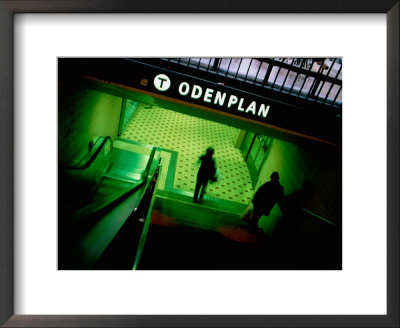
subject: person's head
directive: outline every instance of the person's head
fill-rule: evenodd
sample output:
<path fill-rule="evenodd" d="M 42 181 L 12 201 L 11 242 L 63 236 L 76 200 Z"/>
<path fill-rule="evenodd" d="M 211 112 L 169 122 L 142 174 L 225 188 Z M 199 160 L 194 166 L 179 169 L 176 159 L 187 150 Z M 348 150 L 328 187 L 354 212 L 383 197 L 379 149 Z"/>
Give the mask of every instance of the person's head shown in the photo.
<path fill-rule="evenodd" d="M 213 156 L 214 152 L 214 148 L 210 147 L 209 146 L 206 150 L 206 156 L 211 157 Z"/>
<path fill-rule="evenodd" d="M 279 176 L 278 171 L 277 173 L 276 171 L 272 173 L 270 177 L 271 179 L 271 181 L 275 181 L 275 182 L 279 181 Z"/>

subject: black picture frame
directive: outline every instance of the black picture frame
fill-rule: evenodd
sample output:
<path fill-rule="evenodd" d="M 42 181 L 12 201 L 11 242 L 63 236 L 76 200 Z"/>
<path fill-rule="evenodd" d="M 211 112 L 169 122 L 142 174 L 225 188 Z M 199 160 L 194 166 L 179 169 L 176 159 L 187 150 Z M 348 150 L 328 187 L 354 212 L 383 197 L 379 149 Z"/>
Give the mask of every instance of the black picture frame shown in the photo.
<path fill-rule="evenodd" d="M 294 0 L 208 0 L 196 1 L 174 0 L 109 0 L 75 1 L 60 0 L 26 1 L 0 1 L 0 148 L 2 152 L 0 158 L 0 324 L 6 327 L 329 327 L 399 327 L 399 162 L 399 0 L 310 0 L 306 1 Z M 13 136 L 19 127 L 14 126 L 13 101 L 13 16 L 18 13 L 384 13 L 387 19 L 387 174 L 387 315 L 299 315 L 287 316 L 277 315 L 233 316 L 215 315 L 211 316 L 165 315 L 100 316 L 70 315 L 14 315 L 13 296 L 14 277 L 13 266 L 14 164 L 13 158 L 14 150 Z"/>

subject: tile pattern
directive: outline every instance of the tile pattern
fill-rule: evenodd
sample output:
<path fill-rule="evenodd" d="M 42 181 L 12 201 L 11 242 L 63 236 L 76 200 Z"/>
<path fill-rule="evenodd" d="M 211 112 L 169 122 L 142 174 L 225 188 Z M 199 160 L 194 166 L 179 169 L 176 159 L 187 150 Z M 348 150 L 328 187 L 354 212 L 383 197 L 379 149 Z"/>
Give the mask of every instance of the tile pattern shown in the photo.
<path fill-rule="evenodd" d="M 137 144 L 124 142 L 124 141 L 118 139 L 114 141 L 113 146 L 115 148 L 126 150 L 133 152 L 134 152 L 149 156 L 151 153 L 152 148 L 150 147 L 142 146 Z"/>
<path fill-rule="evenodd" d="M 140 104 L 134 116 L 121 136 L 122 138 L 167 149 L 178 151 L 178 159 L 173 188 L 193 193 L 195 186 L 198 167 L 198 159 L 208 146 L 214 147 L 215 151 L 214 155 L 220 177 L 217 182 L 208 184 L 206 196 L 243 203 L 248 203 L 253 192 L 250 176 L 242 155 L 240 151 L 233 146 L 239 132 L 238 129 L 222 124 L 186 115 L 159 107 Z"/>

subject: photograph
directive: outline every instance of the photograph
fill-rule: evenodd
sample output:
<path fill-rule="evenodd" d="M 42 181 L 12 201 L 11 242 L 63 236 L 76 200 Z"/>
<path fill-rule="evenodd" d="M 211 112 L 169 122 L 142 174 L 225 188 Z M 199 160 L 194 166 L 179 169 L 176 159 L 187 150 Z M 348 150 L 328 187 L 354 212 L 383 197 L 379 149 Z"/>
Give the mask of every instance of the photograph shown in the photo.
<path fill-rule="evenodd" d="M 325 1 L 205 1 L 199 2 L 139 0 L 132 1 L 0 0 L 0 135 L 3 152 L 0 158 L 0 243 L 0 327 L 346 327 L 399 327 L 399 92 L 399 0 Z"/>
<path fill-rule="evenodd" d="M 169 58 L 59 57 L 57 61 L 58 207 L 57 238 L 58 270 L 342 270 L 342 67 L 344 62 L 341 57 L 317 58 L 251 58 L 237 57 L 207 58 L 177 57 Z"/>

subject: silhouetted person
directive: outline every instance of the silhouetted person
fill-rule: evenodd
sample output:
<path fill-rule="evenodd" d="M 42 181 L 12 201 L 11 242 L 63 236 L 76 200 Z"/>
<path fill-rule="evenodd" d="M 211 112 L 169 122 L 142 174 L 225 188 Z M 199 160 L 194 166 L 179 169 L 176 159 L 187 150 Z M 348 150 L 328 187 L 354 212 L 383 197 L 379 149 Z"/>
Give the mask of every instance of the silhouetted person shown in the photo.
<path fill-rule="evenodd" d="M 216 166 L 215 162 L 213 158 L 214 150 L 211 146 L 206 149 L 206 153 L 200 156 L 199 161 L 201 162 L 200 167 L 198 171 L 197 178 L 194 195 L 193 200 L 195 203 L 199 200 L 201 201 L 204 195 L 205 191 L 207 185 L 209 180 L 216 181 Z M 198 200 L 198 198 L 200 191 L 200 196 Z"/>
<path fill-rule="evenodd" d="M 262 215 L 269 215 L 269 214 L 275 204 L 283 199 L 284 192 L 282 186 L 279 182 L 279 176 L 278 172 L 273 172 L 270 177 L 271 179 L 270 181 L 263 184 L 257 191 L 252 199 L 252 203 L 243 215 L 243 219 L 249 222 L 251 230 L 256 230 L 258 227 L 258 222 Z"/>

